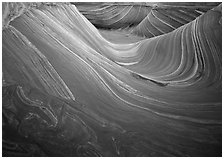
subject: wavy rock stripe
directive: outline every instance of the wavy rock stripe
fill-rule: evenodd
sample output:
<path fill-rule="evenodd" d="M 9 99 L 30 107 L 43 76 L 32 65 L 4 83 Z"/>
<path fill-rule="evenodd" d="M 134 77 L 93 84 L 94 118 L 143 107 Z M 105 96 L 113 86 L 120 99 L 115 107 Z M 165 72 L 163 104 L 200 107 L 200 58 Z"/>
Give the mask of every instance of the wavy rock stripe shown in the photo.
<path fill-rule="evenodd" d="M 172 31 L 181 26 L 190 22 L 199 16 L 203 14 L 209 10 L 213 8 L 219 4 L 218 2 L 211 2 L 203 3 L 205 2 L 189 3 L 182 3 L 174 2 L 172 3 L 159 3 L 155 4 L 148 15 L 131 31 L 132 33 L 137 35 L 149 38 L 168 33 Z"/>
<path fill-rule="evenodd" d="M 78 3 L 75 2 L 71 4 L 77 5 L 76 6 L 81 13 L 93 24 L 97 27 L 109 29 L 117 29 L 131 27 L 135 26 L 141 22 L 147 15 L 150 11 L 152 7 L 149 4 L 148 6 L 143 3 L 127 3 L 123 2 L 105 3 L 82 3 L 78 2 Z"/>
<path fill-rule="evenodd" d="M 3 92 L 4 96 L 3 106 L 4 120 L 9 121 L 21 122 L 18 134 L 30 138 L 32 144 L 37 145 L 44 151 L 43 155 L 58 156 L 221 156 L 221 111 L 222 107 L 221 98 L 221 47 L 221 6 L 211 10 L 187 24 L 180 27 L 169 33 L 135 43 L 125 44 L 114 44 L 106 40 L 93 25 L 77 9 L 74 5 L 65 4 L 47 5 L 43 4 L 36 8 L 31 8 L 23 14 L 10 22 L 8 28 L 3 29 L 3 71 L 5 83 L 10 82 L 20 86 L 17 87 L 6 85 Z M 43 114 L 35 109 L 30 109 L 38 106 L 47 108 Z M 48 120 L 53 123 L 53 127 L 43 121 Z M 43 102 L 42 106 L 33 99 Z M 71 99 L 75 93 L 75 102 Z M 19 121 L 12 114 L 19 117 Z M 17 90 L 15 96 L 13 90 Z"/>
<path fill-rule="evenodd" d="M 14 27 L 10 26 L 9 28 L 3 31 L 4 42 L 3 43 L 3 52 L 7 54 L 10 54 L 10 52 L 14 52 L 18 54 L 12 55 L 16 57 L 22 61 L 18 61 L 19 63 L 23 63 L 23 68 L 25 69 L 26 68 L 31 69 L 32 72 L 39 80 L 42 84 L 44 88 L 49 94 L 62 97 L 67 99 L 71 99 L 75 100 L 75 98 L 69 89 L 46 58 L 27 38 L 16 29 Z M 13 47 L 13 45 L 19 46 L 17 48 Z M 33 78 L 35 77 L 31 77 L 29 78 Z"/>
<path fill-rule="evenodd" d="M 52 121 L 54 125 L 57 125 L 58 120 L 57 119 L 52 113 L 49 109 L 43 106 L 43 102 L 39 101 L 33 101 L 26 96 L 22 88 L 22 87 L 19 86 L 17 89 L 17 94 L 19 98 L 20 98 L 22 102 L 29 106 L 36 107 L 42 109 L 42 110 L 46 115 L 49 119 L 50 117 L 51 123 Z"/>
<path fill-rule="evenodd" d="M 133 59 L 134 64 L 128 67 L 129 69 L 142 74 L 144 78 L 150 78 L 155 80 L 159 80 L 160 82 L 177 83 L 193 84 L 204 79 L 205 81 L 207 77 L 201 78 L 201 77 L 209 75 L 210 69 L 211 67 L 216 68 L 217 71 L 221 69 L 221 63 L 220 58 L 221 46 L 218 41 L 220 41 L 222 37 L 218 36 L 217 37 L 219 30 L 209 31 L 214 25 L 220 28 L 221 27 L 218 22 L 219 20 L 218 18 L 214 20 L 210 26 L 207 22 L 212 16 L 217 14 L 216 12 L 210 11 L 210 16 L 203 16 L 186 25 L 185 25 L 170 33 L 163 36 L 160 36 L 148 41 L 146 47 L 151 49 L 146 51 L 140 51 L 142 54 L 142 56 L 138 55 L 136 59 L 135 55 L 134 57 L 128 57 Z M 221 72 L 212 76 L 207 79 L 207 84 L 215 82 L 210 78 L 214 77 L 214 79 L 220 80 L 220 77 L 215 76 L 221 76 Z M 146 50 L 143 45 L 138 48 Z M 205 25 L 205 23 L 208 27 L 201 27 Z M 218 50 L 213 50 L 215 48 Z M 213 65 L 215 66 L 208 66 Z"/>

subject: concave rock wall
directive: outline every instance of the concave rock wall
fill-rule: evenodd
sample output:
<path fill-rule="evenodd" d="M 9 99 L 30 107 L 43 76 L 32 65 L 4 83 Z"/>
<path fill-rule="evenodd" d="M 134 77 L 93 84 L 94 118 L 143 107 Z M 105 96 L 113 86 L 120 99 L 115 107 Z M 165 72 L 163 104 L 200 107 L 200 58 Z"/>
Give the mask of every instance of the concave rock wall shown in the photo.
<path fill-rule="evenodd" d="M 41 4 L 36 7 L 31 7 L 4 27 L 2 32 L 3 40 L 2 48 L 3 66 L 3 156 L 221 156 L 222 91 L 221 86 L 221 53 L 222 49 L 221 40 L 221 5 L 211 10 L 187 24 L 182 26 L 167 34 L 129 44 L 114 44 L 103 38 L 99 32 L 77 9 L 74 5 L 66 4 Z"/>
<path fill-rule="evenodd" d="M 152 37 L 167 33 L 185 24 L 190 22 L 199 16 L 203 14 L 209 10 L 219 5 L 221 3 L 219 2 L 167 2 L 119 2 L 103 2 L 99 3 L 83 2 L 73 2 L 72 4 L 76 5 L 77 9 L 93 24 L 98 28 L 105 29 L 113 29 L 111 30 L 120 29 L 124 29 L 129 31 L 133 34 L 149 38 Z"/>

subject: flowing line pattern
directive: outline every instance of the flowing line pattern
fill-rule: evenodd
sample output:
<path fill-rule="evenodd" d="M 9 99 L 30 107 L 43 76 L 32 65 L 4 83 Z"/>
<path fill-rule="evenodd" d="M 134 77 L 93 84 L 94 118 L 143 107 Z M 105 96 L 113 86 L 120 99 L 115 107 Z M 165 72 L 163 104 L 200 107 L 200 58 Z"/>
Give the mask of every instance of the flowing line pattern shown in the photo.
<path fill-rule="evenodd" d="M 202 7 L 194 3 L 151 3 L 145 5 L 153 8 L 146 18 L 135 29 L 142 25 L 141 33 L 145 35 L 145 31 L 154 37 L 127 44 L 115 44 L 105 39 L 94 25 L 92 20 L 88 20 L 90 16 L 101 17 L 108 26 L 115 26 L 123 27 L 122 19 L 126 19 L 131 14 L 142 17 L 141 13 L 142 3 L 137 7 L 125 3 L 116 5 L 101 3 L 84 6 L 82 2 L 75 5 L 59 3 L 53 4 L 44 4 L 39 4 L 24 5 L 24 12 L 9 22 L 3 29 L 3 73 L 4 77 L 3 94 L 3 124 L 15 125 L 13 129 L 19 134 L 18 139 L 22 136 L 24 141 L 29 141 L 41 149 L 33 148 L 32 153 L 54 156 L 115 156 L 219 156 L 221 152 L 221 133 L 222 87 L 221 75 L 222 31 L 220 22 L 221 16 L 221 5 L 213 9 L 209 10 L 214 3 L 206 4 Z M 3 146 L 6 153 L 26 153 L 20 149 L 14 148 L 4 140 Z M 169 13 L 172 9 L 178 17 L 171 16 L 162 11 Z M 196 10 L 207 12 L 201 15 Z M 189 16 L 185 14 L 193 10 Z"/>
<path fill-rule="evenodd" d="M 118 2 L 110 3 L 101 3 L 97 5 L 90 3 L 78 3 L 74 2 L 73 4 L 77 7 L 80 12 L 93 24 L 98 27 L 103 28 L 110 29 L 114 29 L 127 28 L 135 26 L 141 22 L 147 15 L 150 11 L 152 7 L 143 2 L 135 3 Z"/>
<path fill-rule="evenodd" d="M 137 35 L 142 36 L 149 38 L 171 32 L 179 27 L 192 21 L 199 16 L 218 5 L 220 3 L 205 3 L 199 2 L 190 4 L 188 3 L 180 3 L 176 2 L 178 3 L 159 3 L 153 6 L 150 12 L 144 20 L 134 28 L 133 27 L 132 33 Z M 199 12 L 197 11 L 200 10 Z"/>

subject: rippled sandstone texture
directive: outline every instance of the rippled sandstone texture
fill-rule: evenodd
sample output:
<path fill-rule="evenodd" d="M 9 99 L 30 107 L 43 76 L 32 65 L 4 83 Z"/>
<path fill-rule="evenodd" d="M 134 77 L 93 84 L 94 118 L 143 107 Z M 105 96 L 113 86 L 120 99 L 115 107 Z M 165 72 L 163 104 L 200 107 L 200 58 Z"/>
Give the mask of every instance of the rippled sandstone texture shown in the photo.
<path fill-rule="evenodd" d="M 221 12 L 221 4 L 198 17 L 194 20 L 167 33 L 159 36 L 133 41 L 134 36 L 130 35 L 124 39 L 132 42 L 111 41 L 102 33 L 79 12 L 75 5 L 59 3 L 50 4 L 42 3 L 3 3 L 2 57 L 3 69 L 2 107 L 3 133 L 3 156 L 221 156 L 222 101 L 221 62 L 222 47 Z"/>

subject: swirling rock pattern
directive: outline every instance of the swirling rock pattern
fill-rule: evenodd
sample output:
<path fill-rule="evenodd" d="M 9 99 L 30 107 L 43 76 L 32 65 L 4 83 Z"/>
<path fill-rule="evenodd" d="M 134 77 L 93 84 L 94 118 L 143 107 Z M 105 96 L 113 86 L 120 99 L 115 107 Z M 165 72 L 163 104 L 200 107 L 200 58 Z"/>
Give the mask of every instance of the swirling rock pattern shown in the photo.
<path fill-rule="evenodd" d="M 221 5 L 208 11 L 194 20 L 168 33 L 152 38 L 130 43 L 113 43 L 105 39 L 90 21 L 78 11 L 75 5 L 59 3 L 49 4 L 39 3 L 25 6 L 25 10 L 4 26 L 2 31 L 3 83 L 3 156 L 221 156 L 222 139 L 222 104 L 221 57 L 222 47 Z"/>
<path fill-rule="evenodd" d="M 108 3 L 108 2 L 97 3 L 93 3 L 89 2 L 90 3 L 82 2 L 73 2 L 72 4 L 76 5 L 77 9 L 93 24 L 97 27 L 100 28 L 113 29 L 126 28 L 130 27 L 135 26 L 141 22 L 148 14 L 152 8 L 152 4 L 154 4 L 155 3 L 150 3 L 148 4 L 144 2 L 132 3 L 134 2 L 112 2 Z"/>
<path fill-rule="evenodd" d="M 120 28 L 128 30 L 133 34 L 141 36 L 150 38 L 156 36 L 172 31 L 181 26 L 192 21 L 197 17 L 203 14 L 209 10 L 220 4 L 219 2 L 193 2 L 195 3 L 183 2 L 182 3 L 176 2 L 140 2 L 136 3 L 126 2 L 94 3 L 76 2 L 71 3 L 76 5 L 77 9 L 93 24 L 98 28 L 111 29 L 118 29 Z"/>
<path fill-rule="evenodd" d="M 153 37 L 167 33 L 172 31 L 183 25 L 188 23 L 192 21 L 199 16 L 203 14 L 209 10 L 213 8 L 219 4 L 218 2 L 208 3 L 202 2 L 192 3 L 184 2 L 182 3 L 174 2 L 172 3 L 158 3 L 153 6 L 149 14 L 141 22 L 141 23 L 132 30 L 132 33 L 136 34 L 140 36 L 149 37 L 147 38 Z"/>

